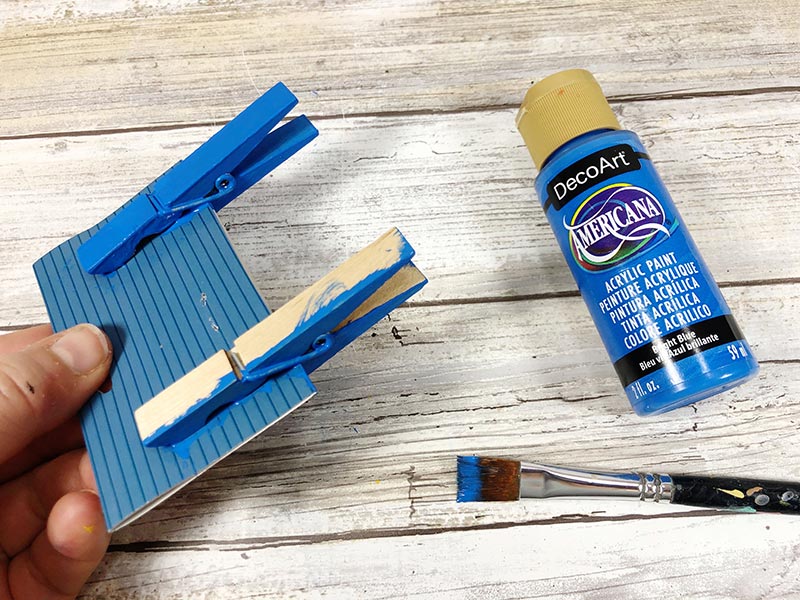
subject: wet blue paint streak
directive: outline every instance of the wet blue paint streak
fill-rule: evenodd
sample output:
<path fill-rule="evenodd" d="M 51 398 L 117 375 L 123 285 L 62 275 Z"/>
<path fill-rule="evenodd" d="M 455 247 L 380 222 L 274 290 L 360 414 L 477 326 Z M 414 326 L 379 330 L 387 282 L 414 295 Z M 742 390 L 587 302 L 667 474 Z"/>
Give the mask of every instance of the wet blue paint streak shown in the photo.
<path fill-rule="evenodd" d="M 482 488 L 480 460 L 479 456 L 457 456 L 457 502 L 477 502 L 481 500 L 481 488 Z"/>

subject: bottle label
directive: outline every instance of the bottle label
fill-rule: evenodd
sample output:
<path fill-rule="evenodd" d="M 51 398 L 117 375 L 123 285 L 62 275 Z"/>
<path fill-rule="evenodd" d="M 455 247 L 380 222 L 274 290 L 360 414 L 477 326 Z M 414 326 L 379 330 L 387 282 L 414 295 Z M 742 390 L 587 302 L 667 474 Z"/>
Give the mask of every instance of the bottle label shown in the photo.
<path fill-rule="evenodd" d="M 563 216 L 563 227 L 567 232 L 573 260 L 585 270 L 598 271 L 610 268 L 620 263 L 630 256 L 645 251 L 670 235 L 677 223 L 668 219 L 664 208 L 654 194 L 644 188 L 625 183 L 615 183 L 606 186 L 592 194 L 578 206 L 571 217 Z"/>
<path fill-rule="evenodd" d="M 547 195 L 544 208 L 546 212 L 551 205 L 558 211 L 575 198 L 608 179 L 632 171 L 641 169 L 640 158 L 646 158 L 645 154 L 636 151 L 628 144 L 617 144 L 592 153 L 568 166 L 547 183 Z"/>
<path fill-rule="evenodd" d="M 681 328 L 649 344 L 643 345 L 614 362 L 614 367 L 624 387 L 662 368 L 666 356 L 673 362 L 696 353 L 744 339 L 741 331 L 733 318 L 728 314 L 701 321 Z"/>
<path fill-rule="evenodd" d="M 643 148 L 637 140 L 629 144 L 589 144 L 587 148 L 594 151 L 576 159 L 564 156 L 565 163 L 549 181 L 536 181 L 547 216 L 624 386 L 640 381 L 646 387 L 647 378 L 672 363 L 707 350 L 744 339 L 718 288 L 681 221 L 669 195 Z M 746 353 L 745 345 L 737 345 L 736 352 Z M 654 383 L 650 392 L 659 388 Z"/>

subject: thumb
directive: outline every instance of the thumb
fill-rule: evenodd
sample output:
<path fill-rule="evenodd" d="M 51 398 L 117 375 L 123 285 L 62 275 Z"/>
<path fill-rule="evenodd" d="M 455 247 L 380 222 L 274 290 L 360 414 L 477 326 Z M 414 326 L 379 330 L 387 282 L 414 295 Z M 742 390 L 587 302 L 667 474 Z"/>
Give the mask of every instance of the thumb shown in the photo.
<path fill-rule="evenodd" d="M 111 359 L 111 346 L 105 334 L 95 325 L 83 324 L 44 339 L 16 353 L 0 356 L 0 464 L 21 450 L 36 437 L 53 429 L 71 417 L 107 377 Z"/>

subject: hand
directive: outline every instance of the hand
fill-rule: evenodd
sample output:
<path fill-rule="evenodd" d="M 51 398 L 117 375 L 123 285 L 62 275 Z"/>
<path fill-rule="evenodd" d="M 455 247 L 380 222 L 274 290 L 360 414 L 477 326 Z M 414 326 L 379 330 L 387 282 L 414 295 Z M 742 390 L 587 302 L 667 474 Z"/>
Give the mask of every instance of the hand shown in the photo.
<path fill-rule="evenodd" d="M 79 408 L 106 379 L 111 359 L 111 346 L 101 330 L 91 325 L 81 325 L 53 336 L 48 325 L 0 336 L 0 600 L 62 600 L 74 598 L 104 555 L 109 542 L 90 464 L 76 415 Z"/>

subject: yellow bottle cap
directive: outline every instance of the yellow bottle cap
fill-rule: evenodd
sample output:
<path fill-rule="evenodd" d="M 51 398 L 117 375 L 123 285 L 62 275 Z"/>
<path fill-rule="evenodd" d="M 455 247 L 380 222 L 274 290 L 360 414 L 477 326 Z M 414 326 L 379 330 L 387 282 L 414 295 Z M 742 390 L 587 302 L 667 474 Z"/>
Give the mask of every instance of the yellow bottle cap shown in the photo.
<path fill-rule="evenodd" d="M 553 152 L 569 140 L 588 132 L 600 129 L 622 129 L 605 97 L 600 86 L 591 73 L 582 69 L 573 69 L 555 73 L 534 84 L 527 92 L 516 118 L 516 123 L 538 170 Z"/>

